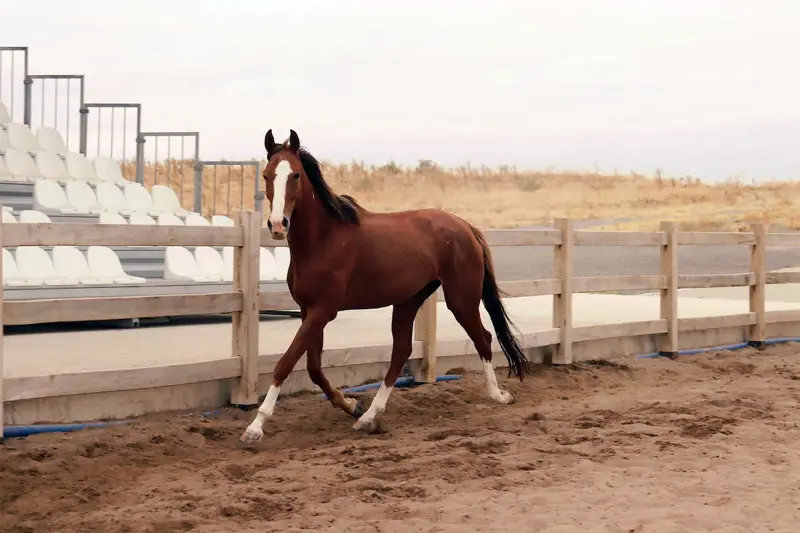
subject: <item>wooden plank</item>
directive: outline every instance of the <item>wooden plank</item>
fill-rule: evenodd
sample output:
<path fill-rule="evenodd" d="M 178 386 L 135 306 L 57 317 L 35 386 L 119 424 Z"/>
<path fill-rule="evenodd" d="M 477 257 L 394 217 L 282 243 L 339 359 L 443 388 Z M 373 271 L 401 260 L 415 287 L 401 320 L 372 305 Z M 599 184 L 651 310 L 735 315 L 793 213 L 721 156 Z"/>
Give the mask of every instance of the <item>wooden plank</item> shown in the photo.
<path fill-rule="evenodd" d="M 288 291 L 264 291 L 259 293 L 258 298 L 260 310 L 299 310 L 299 306 Z"/>
<path fill-rule="evenodd" d="M 749 289 L 749 310 L 756 314 L 756 322 L 751 326 L 749 338 L 749 342 L 762 345 L 766 337 L 766 325 L 765 321 L 766 301 L 766 231 L 764 223 L 757 223 L 753 225 L 755 241 L 750 250 L 750 270 L 754 273 L 755 282 Z"/>
<path fill-rule="evenodd" d="M 551 295 L 560 294 L 561 288 L 561 281 L 554 278 L 552 279 L 538 279 L 517 281 L 499 282 L 498 285 L 503 294 L 502 297 L 517 297 L 530 296 Z"/>
<path fill-rule="evenodd" d="M 675 357 L 679 351 L 678 331 L 678 289 L 679 285 L 678 266 L 678 233 L 676 223 L 665 221 L 660 224 L 660 228 L 665 237 L 665 241 L 660 250 L 660 272 L 666 283 L 665 288 L 660 293 L 660 318 L 666 322 L 666 334 L 661 339 L 659 345 L 659 353 L 671 357 Z"/>
<path fill-rule="evenodd" d="M 644 321 L 623 323 L 605 324 L 573 328 L 573 342 L 581 342 L 641 335 L 658 335 L 667 333 L 667 320 L 652 320 Z"/>
<path fill-rule="evenodd" d="M 800 272 L 774 272 L 766 274 L 766 284 L 793 284 L 797 283 L 800 284 Z"/>
<path fill-rule="evenodd" d="M 573 360 L 572 350 L 573 336 L 572 331 L 573 315 L 572 311 L 573 297 L 573 256 L 575 232 L 571 220 L 567 219 L 558 219 L 555 224 L 560 231 L 562 244 L 555 248 L 554 261 L 554 268 L 555 276 L 561 280 L 561 289 L 559 294 L 553 296 L 553 327 L 560 329 L 560 338 L 558 347 L 553 357 L 553 364 L 571 364 Z"/>
<path fill-rule="evenodd" d="M 3 349 L 4 333 L 4 304 L 3 283 L 0 283 L 0 441 L 3 441 L 4 431 L 4 369 L 4 353 Z M 2 221 L 2 217 L 0 217 L 0 250 L 2 250 L 4 245 L 3 237 L 4 229 L 4 225 Z M 0 273 L 3 273 L 3 254 L 0 252 Z M 3 204 L 0 204 L 0 213 L 2 213 Z"/>
<path fill-rule="evenodd" d="M 600 292 L 635 290 L 660 290 L 666 288 L 666 281 L 663 275 L 631 275 L 627 276 L 577 277 L 573 279 L 573 293 Z"/>
<path fill-rule="evenodd" d="M 678 276 L 678 288 L 704 288 L 727 287 L 743 287 L 755 285 L 755 273 L 737 273 L 735 274 L 688 275 L 682 275 Z"/>
<path fill-rule="evenodd" d="M 223 359 L 162 366 L 44 375 L 6 378 L 5 401 L 13 401 L 52 397 L 165 387 L 201 382 L 234 378 L 240 375 L 241 368 L 238 359 L 227 357 Z"/>
<path fill-rule="evenodd" d="M 487 229 L 482 231 L 489 246 L 552 246 L 561 244 L 561 233 L 557 230 L 547 230 Z"/>
<path fill-rule="evenodd" d="M 221 292 L 217 293 L 167 295 L 128 297 L 50 299 L 6 301 L 4 307 L 4 324 L 15 325 L 83 321 L 91 321 L 134 318 L 215 314 L 235 312 L 241 309 L 241 294 L 233 292 Z"/>
<path fill-rule="evenodd" d="M 582 246 L 660 246 L 664 244 L 666 238 L 662 232 L 615 231 L 583 230 L 575 232 L 575 245 Z"/>
<path fill-rule="evenodd" d="M 110 225 L 90 224 L 36 223 L 38 224 L 15 224 L 6 229 L 4 247 L 31 246 L 55 246 L 60 245 L 83 246 L 241 246 L 243 242 L 243 230 L 235 227 L 167 226 Z"/>
<path fill-rule="evenodd" d="M 750 326 L 756 323 L 756 313 L 742 313 L 744 314 L 704 317 L 684 318 L 678 320 L 678 330 L 681 332 L 691 332 L 734 327 L 743 327 Z"/>
<path fill-rule="evenodd" d="M 754 233 L 736 232 L 678 232 L 678 245 L 705 245 L 709 246 L 718 245 L 750 245 L 754 244 L 756 238 Z"/>
<path fill-rule="evenodd" d="M 259 244 L 260 230 L 260 213 L 244 211 L 239 214 L 240 224 L 244 230 L 244 242 L 242 248 L 234 248 L 234 289 L 242 294 L 242 310 L 233 314 L 232 355 L 241 359 L 241 378 L 232 385 L 231 404 L 242 406 L 250 406 L 258 403 L 258 346 L 259 324 L 259 270 L 260 248 Z"/>
<path fill-rule="evenodd" d="M 417 367 L 415 379 L 422 382 L 433 383 L 436 378 L 437 338 L 437 293 L 435 293 L 426 300 L 418 311 L 415 319 L 414 328 L 414 340 L 422 342 L 423 348 L 423 352 L 421 364 Z"/>
<path fill-rule="evenodd" d="M 800 247 L 800 232 L 793 233 L 771 233 L 766 235 L 766 246 L 785 247 Z"/>
<path fill-rule="evenodd" d="M 800 322 L 800 309 L 794 309 L 790 310 L 785 310 L 769 311 L 765 313 L 765 322 L 768 323 Z"/>

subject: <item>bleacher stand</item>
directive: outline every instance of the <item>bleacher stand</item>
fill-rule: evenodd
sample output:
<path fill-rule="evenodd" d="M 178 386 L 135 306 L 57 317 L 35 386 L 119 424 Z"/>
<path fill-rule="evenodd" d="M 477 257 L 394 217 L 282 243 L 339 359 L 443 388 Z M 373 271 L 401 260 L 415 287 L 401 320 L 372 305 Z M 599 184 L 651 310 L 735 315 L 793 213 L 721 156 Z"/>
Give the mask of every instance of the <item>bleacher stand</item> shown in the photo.
<path fill-rule="evenodd" d="M 36 223 L 76 223 L 209 226 L 233 226 L 234 222 L 228 216 L 214 215 L 210 220 L 181 206 L 179 198 L 171 188 L 156 184 L 150 189 L 124 178 L 119 162 L 103 155 L 90 159 L 79 153 L 70 151 L 58 130 L 42 126 L 34 132 L 25 124 L 11 121 L 6 105 L 0 102 L 0 202 L 4 204 L 3 224 Z M 110 289 L 123 286 L 145 288 L 231 282 L 233 278 L 233 248 L 199 247 L 192 249 L 180 246 L 160 247 L 110 247 L 100 246 L 80 247 L 64 246 L 48 247 L 26 246 L 15 249 L 3 249 L 3 285 L 9 289 L 5 298 L 13 298 L 16 291 L 42 291 L 31 297 L 54 297 L 51 290 L 68 288 L 76 296 L 75 287 L 87 290 Z M 261 248 L 260 281 L 285 280 L 288 267 L 288 248 L 275 248 L 275 256 L 266 248 Z"/>

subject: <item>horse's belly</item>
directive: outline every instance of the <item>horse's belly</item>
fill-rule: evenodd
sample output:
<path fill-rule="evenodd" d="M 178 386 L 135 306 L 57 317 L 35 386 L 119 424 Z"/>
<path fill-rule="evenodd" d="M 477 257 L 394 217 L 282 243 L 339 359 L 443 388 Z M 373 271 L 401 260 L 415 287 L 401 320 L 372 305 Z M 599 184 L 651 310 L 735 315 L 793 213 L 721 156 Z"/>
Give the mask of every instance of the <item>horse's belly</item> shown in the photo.
<path fill-rule="evenodd" d="M 362 257 L 353 274 L 348 285 L 346 301 L 348 308 L 370 308 L 383 307 L 400 303 L 409 299 L 436 278 L 436 267 L 430 259 L 423 254 L 411 252 L 412 253 L 387 253 L 380 257 Z"/>

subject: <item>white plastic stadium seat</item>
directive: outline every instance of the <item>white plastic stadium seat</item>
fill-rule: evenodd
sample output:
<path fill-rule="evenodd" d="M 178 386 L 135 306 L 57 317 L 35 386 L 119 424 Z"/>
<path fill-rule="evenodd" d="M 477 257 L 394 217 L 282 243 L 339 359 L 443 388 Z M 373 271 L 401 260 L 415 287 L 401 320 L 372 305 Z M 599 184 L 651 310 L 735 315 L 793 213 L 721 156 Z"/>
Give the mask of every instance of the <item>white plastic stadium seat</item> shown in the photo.
<path fill-rule="evenodd" d="M 124 193 L 129 205 L 135 212 L 146 213 L 152 216 L 157 216 L 162 212 L 156 206 L 149 192 L 141 184 L 134 182 L 127 182 L 124 187 Z"/>
<path fill-rule="evenodd" d="M 148 215 L 143 213 L 139 213 L 133 212 L 129 217 L 129 225 L 156 225 L 156 221 Z"/>
<path fill-rule="evenodd" d="M 37 130 L 36 137 L 39 147 L 43 150 L 51 151 L 60 155 L 61 156 L 67 156 L 68 152 L 66 145 L 62 136 L 59 131 L 53 128 L 44 126 L 40 126 Z"/>
<path fill-rule="evenodd" d="M 87 257 L 89 268 L 93 277 L 101 279 L 112 279 L 114 284 L 128 285 L 133 284 L 145 284 L 146 278 L 128 275 L 123 269 L 118 256 L 112 249 L 104 246 L 90 246 L 87 251 Z"/>
<path fill-rule="evenodd" d="M 4 103 L 0 102 L 0 124 L 6 124 L 11 122 L 11 118 L 8 109 Z"/>
<path fill-rule="evenodd" d="M 36 163 L 40 174 L 44 177 L 51 180 L 55 180 L 62 184 L 73 181 L 63 161 L 57 153 L 48 151 L 40 151 L 35 154 Z"/>
<path fill-rule="evenodd" d="M 0 181 L 16 181 L 7 167 L 5 161 L 5 156 L 1 147 L 0 150 Z"/>
<path fill-rule="evenodd" d="M 100 180 L 97 175 L 95 168 L 82 153 L 68 152 L 65 158 L 66 167 L 69 175 L 73 180 L 84 181 L 94 185 L 98 184 Z"/>
<path fill-rule="evenodd" d="M 105 156 L 96 156 L 94 159 L 94 166 L 99 180 L 101 181 L 113 183 L 121 186 L 129 182 L 124 177 L 121 170 L 120 164 L 112 158 Z"/>
<path fill-rule="evenodd" d="M 40 286 L 43 284 L 41 280 L 26 278 L 20 271 L 12 254 L 7 249 L 3 248 L 3 267 L 2 274 L 4 286 Z"/>
<path fill-rule="evenodd" d="M 198 277 L 210 280 L 220 281 L 223 279 L 224 267 L 223 257 L 214 248 L 207 246 L 199 246 L 195 248 L 194 255 L 197 266 L 197 273 Z"/>
<path fill-rule="evenodd" d="M 167 212 L 165 213 L 161 213 L 158 217 L 157 222 L 159 226 L 183 226 L 184 224 L 182 220 L 172 213 Z"/>
<path fill-rule="evenodd" d="M 13 212 L 13 208 L 10 206 L 4 205 L 3 208 L 3 210 L 8 212 L 11 213 Z"/>
<path fill-rule="evenodd" d="M 40 281 L 45 285 L 76 285 L 77 281 L 68 279 L 60 278 L 49 255 L 43 248 L 36 246 L 21 246 L 16 249 L 16 261 L 17 267 L 23 278 Z"/>
<path fill-rule="evenodd" d="M 57 182 L 46 179 L 39 179 L 34 184 L 33 202 L 35 210 L 68 213 L 74 213 L 79 212 L 71 206 L 63 189 Z"/>
<path fill-rule="evenodd" d="M 164 280 L 176 280 L 200 282 L 210 282 L 219 281 L 219 278 L 209 278 L 201 274 L 194 256 L 187 248 L 180 246 L 168 246 L 165 255 Z"/>
<path fill-rule="evenodd" d="M 98 221 L 99 224 L 114 225 L 127 225 L 128 223 L 122 215 L 118 213 L 114 212 L 106 212 L 100 213 Z"/>
<path fill-rule="evenodd" d="M 151 195 L 156 208 L 164 212 L 172 213 L 178 216 L 183 217 L 187 216 L 190 212 L 182 207 L 176 193 L 168 186 L 155 184 L 151 189 Z"/>
<path fill-rule="evenodd" d="M 114 283 L 114 278 L 106 278 L 106 279 L 95 277 L 89 268 L 87 259 L 82 252 L 75 247 L 71 246 L 55 246 L 52 252 L 53 264 L 58 277 L 82 285 L 109 285 Z"/>
<path fill-rule="evenodd" d="M 259 270 L 259 281 L 268 281 L 276 279 L 277 271 L 277 264 L 275 258 L 267 247 L 260 247 Z"/>
<path fill-rule="evenodd" d="M 99 182 L 95 188 L 98 201 L 100 208 L 105 211 L 127 215 L 131 214 L 133 210 L 130 206 L 123 192 L 114 184 L 107 182 Z"/>
<path fill-rule="evenodd" d="M 288 271 L 290 260 L 290 253 L 288 247 L 274 247 L 273 252 L 276 263 L 276 275 L 275 279 L 285 281 Z"/>
<path fill-rule="evenodd" d="M 29 223 L 33 224 L 38 223 L 52 223 L 52 222 L 49 216 L 42 212 L 34 209 L 29 210 L 24 210 L 20 212 L 19 219 L 19 223 Z"/>
<path fill-rule="evenodd" d="M 2 213 L 2 221 L 4 224 L 9 223 L 17 223 L 17 221 L 14 217 L 12 213 L 4 209 Z"/>
<path fill-rule="evenodd" d="M 86 213 L 99 214 L 104 211 L 99 204 L 94 192 L 88 183 L 83 181 L 71 181 L 67 183 L 65 188 L 66 196 L 71 208 L 74 208 L 77 213 Z"/>
<path fill-rule="evenodd" d="M 6 132 L 5 125 L 0 124 L 0 150 L 10 148 L 10 143 Z"/>
<path fill-rule="evenodd" d="M 10 122 L 3 126 L 9 146 L 20 150 L 30 152 L 31 154 L 36 153 L 41 150 L 38 142 L 34 134 L 26 124 L 17 122 Z"/>
<path fill-rule="evenodd" d="M 13 181 L 32 181 L 43 178 L 33 158 L 27 152 L 11 148 L 3 148 L 6 167 L 12 177 Z"/>
<path fill-rule="evenodd" d="M 232 282 L 234 278 L 234 248 L 231 246 L 223 247 L 222 253 L 223 263 L 223 281 L 228 282 Z"/>
<path fill-rule="evenodd" d="M 185 217 L 185 226 L 210 226 L 211 224 L 207 219 L 200 215 L 195 213 L 191 213 Z"/>
<path fill-rule="evenodd" d="M 230 218 L 224 215 L 213 215 L 211 221 L 211 225 L 213 226 L 230 227 L 234 227 L 235 225 L 234 221 Z"/>

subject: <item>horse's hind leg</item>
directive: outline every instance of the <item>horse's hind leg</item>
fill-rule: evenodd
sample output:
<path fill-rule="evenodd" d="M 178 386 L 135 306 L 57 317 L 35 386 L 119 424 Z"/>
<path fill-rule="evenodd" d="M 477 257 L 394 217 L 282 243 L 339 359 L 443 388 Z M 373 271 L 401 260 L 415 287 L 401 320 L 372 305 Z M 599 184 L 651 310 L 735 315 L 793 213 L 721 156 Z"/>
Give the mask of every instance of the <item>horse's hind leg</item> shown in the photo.
<path fill-rule="evenodd" d="M 311 342 L 306 352 L 307 362 L 307 372 L 312 382 L 318 386 L 327 396 L 333 406 L 341 409 L 351 416 L 358 416 L 362 413 L 355 398 L 345 398 L 341 391 L 333 388 L 322 371 L 321 364 L 321 355 L 323 350 L 324 338 L 323 331 L 319 331 Z"/>
<path fill-rule="evenodd" d="M 438 281 L 430 283 L 421 291 L 405 302 L 395 305 L 393 309 L 392 324 L 393 345 L 391 359 L 388 371 L 380 387 L 369 408 L 357 421 L 353 426 L 354 429 L 372 432 L 377 428 L 377 417 L 385 410 L 389 397 L 402 370 L 412 351 L 414 320 L 419 309 L 428 297 L 435 292 L 439 285 Z"/>
<path fill-rule="evenodd" d="M 465 291 L 451 288 L 448 292 L 448 285 L 443 283 L 443 290 L 447 307 L 451 312 L 470 338 L 475 346 L 479 356 L 482 361 L 489 398 L 501 404 L 507 405 L 514 402 L 514 396 L 508 391 L 500 389 L 492 362 L 492 334 L 483 325 L 480 313 L 480 294 L 470 295 Z"/>

